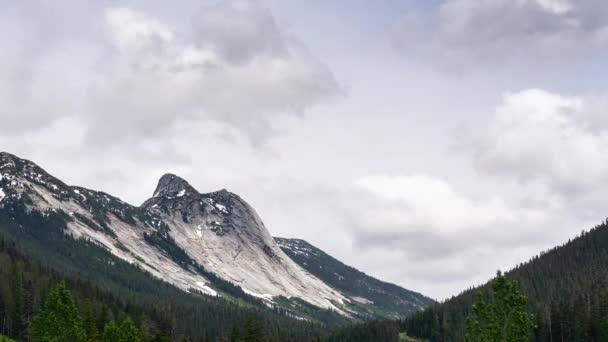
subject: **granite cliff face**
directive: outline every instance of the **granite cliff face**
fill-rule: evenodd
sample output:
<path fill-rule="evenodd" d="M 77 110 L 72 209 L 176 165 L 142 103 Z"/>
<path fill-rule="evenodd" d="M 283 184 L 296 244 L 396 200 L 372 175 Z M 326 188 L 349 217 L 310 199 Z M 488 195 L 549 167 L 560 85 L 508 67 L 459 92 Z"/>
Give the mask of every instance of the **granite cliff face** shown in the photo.
<path fill-rule="evenodd" d="M 247 293 L 253 296 L 268 300 L 276 296 L 297 297 L 317 306 L 338 309 L 344 304 L 344 297 L 293 262 L 278 246 L 253 208 L 237 195 L 225 190 L 204 194 L 200 193 L 184 180 L 175 175 L 168 174 L 161 177 L 153 197 L 146 201 L 142 207 L 145 211 L 159 216 L 167 228 L 167 235 L 196 262 L 223 279 L 238 285 Z"/>

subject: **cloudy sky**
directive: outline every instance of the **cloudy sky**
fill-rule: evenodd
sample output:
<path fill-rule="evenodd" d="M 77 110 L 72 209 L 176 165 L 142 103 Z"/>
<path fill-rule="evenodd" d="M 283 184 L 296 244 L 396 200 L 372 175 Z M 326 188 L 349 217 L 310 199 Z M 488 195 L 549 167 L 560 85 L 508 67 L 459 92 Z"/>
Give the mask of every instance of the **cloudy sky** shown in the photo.
<path fill-rule="evenodd" d="M 180 174 L 202 192 L 226 188 L 250 201 L 275 236 L 303 238 L 345 262 L 382 279 L 441 300 L 490 278 L 497 269 L 506 270 L 547 248 L 564 242 L 608 217 L 608 119 L 605 110 L 608 104 L 608 2 L 602 0 L 343 0 L 192 1 L 168 2 L 160 0 L 34 1 L 0 1 L 0 149 L 32 160 L 68 183 L 104 190 L 137 205 L 153 194 L 157 179 L 166 171 Z"/>

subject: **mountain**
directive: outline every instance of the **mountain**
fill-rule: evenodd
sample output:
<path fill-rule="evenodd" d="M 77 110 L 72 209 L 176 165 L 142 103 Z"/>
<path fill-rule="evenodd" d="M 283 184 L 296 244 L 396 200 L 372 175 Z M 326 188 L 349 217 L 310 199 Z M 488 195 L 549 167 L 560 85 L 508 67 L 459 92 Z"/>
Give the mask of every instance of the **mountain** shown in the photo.
<path fill-rule="evenodd" d="M 301 266 L 292 253 L 288 256 L 272 237 L 255 210 L 237 195 L 225 190 L 201 194 L 185 180 L 173 174 L 167 174 L 161 177 L 152 197 L 139 206 L 133 206 L 109 194 L 76 186 L 70 186 L 49 174 L 36 164 L 7 153 L 0 153 L 0 218 L 22 230 L 8 232 L 10 237 L 26 235 L 20 242 L 41 255 L 52 253 L 45 250 L 42 237 L 54 228 L 75 240 L 100 249 L 150 275 L 166 282 L 186 292 L 233 299 L 246 305 L 280 307 L 292 316 L 325 322 L 357 319 L 392 317 L 408 314 L 429 304 L 428 299 L 408 291 L 389 290 L 391 297 L 402 293 L 397 305 L 383 307 L 387 300 L 379 300 L 383 295 L 370 296 L 370 291 L 352 291 L 318 273 Z M 80 261 L 75 261 L 73 271 L 86 273 Z M 340 270 L 349 274 L 355 270 L 347 271 L 342 264 Z"/>
<path fill-rule="evenodd" d="M 282 250 L 300 266 L 346 296 L 357 309 L 360 314 L 365 314 L 372 318 L 398 319 L 419 311 L 433 304 L 433 300 L 412 291 L 407 290 L 395 285 L 378 280 L 352 267 L 348 266 L 307 242 L 299 239 L 275 238 Z"/>
<path fill-rule="evenodd" d="M 521 292 L 528 297 L 529 303 L 528 308 L 535 316 L 537 328 L 534 333 L 533 341 L 608 341 L 608 220 L 562 245 L 546 251 L 506 273 L 507 277 L 515 280 Z M 488 296 L 489 284 L 468 290 L 461 294 L 409 317 L 403 323 L 403 328 L 409 335 L 427 339 L 431 341 L 464 341 L 465 321 L 475 300 L 475 294 L 480 291 Z"/>

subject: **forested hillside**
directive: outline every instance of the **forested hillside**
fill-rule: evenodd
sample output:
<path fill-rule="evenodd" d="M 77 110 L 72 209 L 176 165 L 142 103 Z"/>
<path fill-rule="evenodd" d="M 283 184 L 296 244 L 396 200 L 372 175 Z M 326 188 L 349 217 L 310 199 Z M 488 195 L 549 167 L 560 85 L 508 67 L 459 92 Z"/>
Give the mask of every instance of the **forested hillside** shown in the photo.
<path fill-rule="evenodd" d="M 536 341 L 608 341 L 608 223 L 605 222 L 563 245 L 544 252 L 507 273 L 508 277 L 517 281 L 520 291 L 529 298 L 528 310 L 534 314 L 537 327 L 531 340 Z M 471 289 L 443 303 L 436 305 L 405 320 L 402 327 L 409 335 L 426 338 L 432 341 L 463 341 L 465 333 L 465 320 L 475 299 L 475 293 L 479 290 L 487 293 L 489 287 L 486 285 L 479 289 Z"/>
<path fill-rule="evenodd" d="M 278 308 L 267 308 L 244 302 L 236 298 L 219 298 L 187 293 L 155 278 L 91 243 L 75 240 L 62 232 L 62 217 L 51 214 L 44 216 L 21 217 L 17 225 L 9 215 L 0 215 L 0 334 L 20 340 L 28 340 L 28 325 L 48 292 L 61 281 L 66 281 L 68 287 L 73 292 L 81 312 L 85 312 L 85 306 L 90 305 L 100 330 L 110 319 L 122 320 L 130 316 L 148 340 L 177 340 L 188 338 L 197 341 L 238 340 L 229 336 L 240 336 L 253 326 L 258 334 L 268 341 L 311 341 L 322 337 L 329 327 L 320 324 L 288 318 L 290 314 Z M 339 324 L 347 322 L 338 315 L 330 312 L 319 312 L 329 325 Z M 29 222 L 27 228 L 23 226 L 23 222 Z"/>

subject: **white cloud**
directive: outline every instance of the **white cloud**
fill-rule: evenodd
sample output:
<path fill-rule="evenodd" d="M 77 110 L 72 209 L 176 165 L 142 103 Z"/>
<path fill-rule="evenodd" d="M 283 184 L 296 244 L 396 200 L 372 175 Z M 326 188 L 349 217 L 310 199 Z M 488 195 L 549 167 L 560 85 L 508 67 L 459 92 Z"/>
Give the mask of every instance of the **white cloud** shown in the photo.
<path fill-rule="evenodd" d="M 106 53 L 100 64 L 102 69 L 101 82 L 94 85 L 95 92 L 92 111 L 95 121 L 95 132 L 103 138 L 119 139 L 126 134 L 162 134 L 179 122 L 218 120 L 245 133 L 253 142 L 260 142 L 271 130 L 270 120 L 277 115 L 300 114 L 309 107 L 330 98 L 339 92 L 339 87 L 330 70 L 315 58 L 300 44 L 285 35 L 275 24 L 271 13 L 257 2 L 239 0 L 225 2 L 203 10 L 202 15 L 194 18 L 194 36 L 178 31 L 156 18 L 124 8 L 108 9 L 105 18 L 109 42 L 114 49 Z M 110 119 L 122 119 L 122 126 L 116 127 Z"/>
<path fill-rule="evenodd" d="M 245 63 L 261 55 L 269 57 L 283 57 L 289 54 L 290 44 L 294 43 L 291 38 L 284 33 L 278 28 L 272 15 L 269 10 L 261 6 L 256 1 L 242 0 L 237 0 L 214 7 L 210 10 L 204 10 L 196 22 L 194 28 L 195 41 L 201 48 L 213 50 L 223 58 L 234 63 Z M 226 18 L 232 18 L 227 22 Z"/>
<path fill-rule="evenodd" d="M 142 137 L 169 136 L 178 123 L 220 122 L 232 129 L 238 130 L 255 143 L 263 142 L 272 131 L 271 120 L 282 115 L 301 115 L 309 108 L 336 96 L 341 90 L 330 69 L 307 50 L 303 44 L 275 24 L 273 15 L 261 2 L 250 0 L 230 0 L 202 8 L 199 15 L 193 15 L 192 25 L 178 25 L 154 14 L 127 7 L 98 8 L 97 3 L 86 10 L 81 16 L 88 19 L 71 23 L 61 16 L 65 12 L 41 11 L 41 19 L 27 16 L 27 6 L 23 4 L 23 18 L 14 22 L 10 12 L 6 11 L 0 36 L 6 38 L 0 58 L 0 99 L 4 103 L 0 112 L 5 122 L 0 128 L 7 131 L 14 127 L 41 129 L 61 117 L 80 116 L 88 126 L 87 141 L 103 146 L 110 144 L 133 143 Z M 45 41 L 45 30 L 52 27 L 57 40 Z"/>
<path fill-rule="evenodd" d="M 597 189 L 608 181 L 608 129 L 592 125 L 592 111 L 583 97 L 568 97 L 533 89 L 505 95 L 503 102 L 495 112 L 489 129 L 477 148 L 477 164 L 484 172 L 513 176 L 525 183 L 536 181 L 544 182 L 553 189 L 570 194 Z"/>
<path fill-rule="evenodd" d="M 463 248 L 469 249 L 534 244 L 538 242 L 543 228 L 554 221 L 556 212 L 562 208 L 564 202 L 545 194 L 537 194 L 538 198 L 547 197 L 533 204 L 516 197 L 509 197 L 505 194 L 487 194 L 478 198 L 457 190 L 442 178 L 425 175 L 410 175 L 395 176 L 378 175 L 360 178 L 354 184 L 359 193 L 345 197 L 356 198 L 356 203 L 344 197 L 343 202 L 349 204 L 344 210 L 348 218 L 346 223 L 366 246 L 401 249 L 412 258 L 442 258 L 460 253 Z"/>
<path fill-rule="evenodd" d="M 135 11 L 129 8 L 121 7 L 108 9 L 105 14 L 105 20 L 107 27 L 110 41 L 121 53 L 128 54 L 138 51 L 142 52 L 140 58 L 145 58 L 147 54 L 151 52 L 150 50 L 162 50 L 166 49 L 165 45 L 173 40 L 174 36 L 172 28 L 159 20 L 150 16 Z"/>
<path fill-rule="evenodd" d="M 535 0 L 542 8 L 550 12 L 557 14 L 564 14 L 570 11 L 573 7 L 572 3 L 568 0 Z"/>
<path fill-rule="evenodd" d="M 608 3 L 601 0 L 574 1 L 562 0 L 446 0 L 428 13 L 408 13 L 397 25 L 395 40 L 397 44 L 406 53 L 422 51 L 422 55 L 445 66 L 469 66 L 479 64 L 503 65 L 504 62 L 516 61 L 521 64 L 527 62 L 570 61 L 574 56 L 587 58 L 589 51 L 605 53 L 608 46 L 608 26 L 605 21 L 608 16 Z M 416 21 L 411 20 L 418 17 Z"/>
<path fill-rule="evenodd" d="M 421 281 L 430 292 L 444 297 L 450 294 L 450 288 L 462 289 L 481 282 L 499 269 L 512 266 L 539 252 L 548 241 L 560 241 L 569 229 L 580 226 L 580 221 L 568 215 L 565 209 L 566 202 L 543 192 L 530 191 L 523 196 L 514 196 L 500 187 L 488 188 L 483 196 L 474 196 L 453 186 L 443 178 L 419 174 L 394 176 L 380 175 L 364 177 L 357 180 L 353 186 L 359 190 L 340 199 L 345 206 L 343 212 L 346 218 L 343 226 L 348 227 L 355 238 L 356 246 L 367 269 L 373 269 L 389 279 L 397 279 L 400 283 L 418 285 Z M 372 255 L 388 255 L 392 257 L 376 260 L 368 260 Z M 515 192 L 527 192 L 521 188 Z"/>
<path fill-rule="evenodd" d="M 467 229 L 471 230 L 493 226 L 499 223 L 503 224 L 514 221 L 515 217 L 501 200 L 497 198 L 486 199 L 482 201 L 474 201 L 459 194 L 447 183 L 443 180 L 425 175 L 401 176 L 393 176 L 378 175 L 365 177 L 357 180 L 355 184 L 377 200 L 376 205 L 365 211 L 359 221 L 364 228 L 371 228 L 374 233 L 420 233 L 432 231 L 443 234 L 458 234 Z"/>

